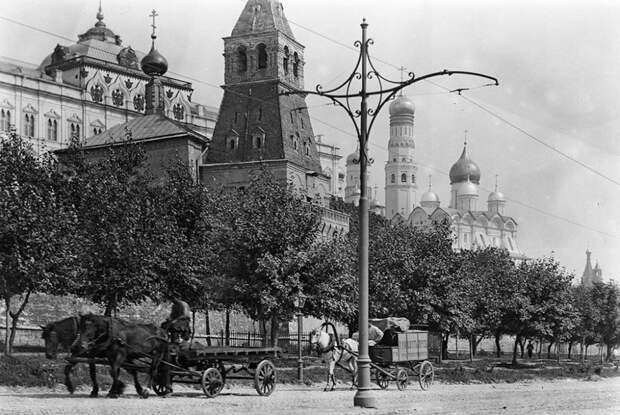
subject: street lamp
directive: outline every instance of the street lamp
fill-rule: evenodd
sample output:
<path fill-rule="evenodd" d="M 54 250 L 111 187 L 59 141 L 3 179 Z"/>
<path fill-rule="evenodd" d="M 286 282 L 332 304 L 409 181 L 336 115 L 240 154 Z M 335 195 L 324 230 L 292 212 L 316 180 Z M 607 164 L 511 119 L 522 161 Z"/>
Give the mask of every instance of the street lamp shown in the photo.
<path fill-rule="evenodd" d="M 368 223 L 367 165 L 373 161 L 368 158 L 368 138 L 376 117 L 385 104 L 395 96 L 398 91 L 414 83 L 437 76 L 466 75 L 485 78 L 493 82 L 482 86 L 499 85 L 497 78 L 479 73 L 464 71 L 455 71 L 445 70 L 416 77 L 411 71 L 408 75 L 409 79 L 399 82 L 387 79 L 377 71 L 368 54 L 368 46 L 374 43 L 372 39 L 367 39 L 366 32 L 368 25 L 364 18 L 361 24 L 362 32 L 362 41 L 357 40 L 354 44 L 360 51 L 357 63 L 353 71 L 342 84 L 330 90 L 324 91 L 321 85 L 317 85 L 315 91 L 298 90 L 282 92 L 283 95 L 300 94 L 312 94 L 329 98 L 334 103 L 344 109 L 354 124 L 359 142 L 359 159 L 353 161 L 360 164 L 359 236 L 358 246 L 359 272 L 359 347 L 358 370 L 358 387 L 354 400 L 354 406 L 365 407 L 376 407 L 374 396 L 370 390 L 370 360 L 368 352 L 368 242 L 369 238 Z M 371 92 L 367 91 L 367 80 L 375 78 L 378 83 L 380 89 Z M 356 79 L 361 81 L 361 91 L 352 93 L 352 85 Z M 375 107 L 368 108 L 367 98 L 377 96 L 378 102 Z M 361 98 L 359 109 L 352 109 L 352 98 Z M 460 93 L 465 88 L 455 91 Z M 368 64 L 372 70 L 368 72 Z M 384 89 L 384 82 L 388 88 Z M 370 115 L 370 124 L 367 123 Z"/>
<path fill-rule="evenodd" d="M 306 298 L 303 294 L 299 294 L 294 300 L 294 305 L 296 309 L 298 336 L 298 379 L 299 383 L 303 383 L 303 370 L 302 347 L 303 323 L 303 312 L 302 312 L 305 302 Z"/>

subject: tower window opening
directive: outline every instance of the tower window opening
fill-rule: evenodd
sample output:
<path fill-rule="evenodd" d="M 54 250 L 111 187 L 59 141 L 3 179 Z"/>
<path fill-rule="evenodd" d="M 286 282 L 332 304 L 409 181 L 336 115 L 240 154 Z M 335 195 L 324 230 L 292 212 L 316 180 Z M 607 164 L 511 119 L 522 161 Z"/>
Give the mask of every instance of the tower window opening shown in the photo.
<path fill-rule="evenodd" d="M 26 114 L 25 117 L 25 126 L 24 131 L 25 129 L 25 135 L 28 137 L 34 137 L 35 133 L 35 128 L 34 115 L 32 114 Z"/>
<path fill-rule="evenodd" d="M 80 137 L 80 125 L 72 122 L 71 124 L 70 122 L 70 137 L 68 138 L 72 139 L 74 138 L 79 139 Z"/>
<path fill-rule="evenodd" d="M 391 183 L 395 183 L 396 181 L 396 179 L 395 174 L 392 174 L 391 177 Z"/>
<path fill-rule="evenodd" d="M 244 46 L 240 46 L 237 50 L 237 57 L 238 71 L 241 72 L 246 72 L 247 70 L 247 54 L 246 49 Z"/>
<path fill-rule="evenodd" d="M 304 121 L 303 116 L 300 116 L 301 127 L 303 130 L 304 126 Z"/>
<path fill-rule="evenodd" d="M 291 124 L 294 124 L 294 118 L 292 110 L 290 113 L 290 118 Z"/>
<path fill-rule="evenodd" d="M 288 74 L 289 68 L 289 50 L 287 46 L 285 46 L 284 49 L 283 65 L 283 69 L 285 74 Z"/>
<path fill-rule="evenodd" d="M 235 138 L 230 138 L 229 141 L 229 148 L 231 151 L 235 149 L 236 145 L 236 141 Z"/>
<path fill-rule="evenodd" d="M 262 43 L 258 45 L 257 44 L 258 62 L 258 69 L 263 69 L 267 67 L 267 56 L 266 45 Z"/>
<path fill-rule="evenodd" d="M 293 73 L 295 77 L 298 77 L 299 75 L 299 57 L 297 53 L 298 52 L 294 52 L 293 57 Z"/>
<path fill-rule="evenodd" d="M 401 176 L 401 181 L 402 183 L 406 183 L 407 179 L 407 176 L 404 172 Z"/>
<path fill-rule="evenodd" d="M 262 108 L 261 106 L 258 111 L 258 113 L 257 120 L 260 121 L 262 120 L 263 113 Z"/>
<path fill-rule="evenodd" d="M 415 183 L 415 174 L 412 174 L 411 177 L 411 183 Z"/>
<path fill-rule="evenodd" d="M 238 121 L 238 112 L 235 112 L 234 115 L 234 123 L 236 124 Z"/>

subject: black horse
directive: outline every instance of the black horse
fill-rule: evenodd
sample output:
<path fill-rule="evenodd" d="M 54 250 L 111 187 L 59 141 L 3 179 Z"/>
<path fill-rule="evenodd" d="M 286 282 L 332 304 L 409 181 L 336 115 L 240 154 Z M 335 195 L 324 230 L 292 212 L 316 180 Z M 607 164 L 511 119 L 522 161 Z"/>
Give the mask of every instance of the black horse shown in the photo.
<path fill-rule="evenodd" d="M 80 348 L 98 356 L 106 356 L 111 368 L 111 375 L 113 379 L 112 386 L 108 396 L 114 399 L 123 393 L 122 384 L 119 379 L 120 369 L 125 363 L 131 363 L 141 358 L 149 358 L 151 362 L 149 372 L 152 383 L 154 379 L 164 379 L 166 389 L 172 390 L 168 384 L 167 365 L 160 365 L 161 361 L 168 358 L 168 345 L 166 331 L 151 324 L 138 324 L 130 323 L 120 319 L 89 314 L 81 316 L 79 323 L 79 337 L 78 344 Z M 144 390 L 139 383 L 136 369 L 124 367 L 133 375 L 137 393 L 143 397 L 148 396 L 148 391 Z"/>
<path fill-rule="evenodd" d="M 59 349 L 66 352 L 72 352 L 72 346 L 77 341 L 79 320 L 77 317 L 69 317 L 62 320 L 50 323 L 45 326 L 41 326 L 42 330 L 42 337 L 45 342 L 46 358 L 51 359 L 56 359 L 58 354 Z M 97 397 L 99 389 L 96 377 L 96 367 L 94 363 L 89 363 L 89 372 L 93 387 L 90 394 L 91 397 Z M 70 374 L 76 363 L 68 363 L 65 367 L 64 371 L 65 377 L 65 384 L 70 393 L 73 393 L 75 389 L 70 378 Z"/>

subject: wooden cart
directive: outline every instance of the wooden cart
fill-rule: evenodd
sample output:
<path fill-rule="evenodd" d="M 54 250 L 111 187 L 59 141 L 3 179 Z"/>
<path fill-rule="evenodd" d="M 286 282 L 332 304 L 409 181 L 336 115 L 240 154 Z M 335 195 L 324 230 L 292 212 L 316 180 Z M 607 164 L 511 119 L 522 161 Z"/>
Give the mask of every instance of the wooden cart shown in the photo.
<path fill-rule="evenodd" d="M 428 331 L 420 330 L 408 330 L 401 333 L 397 333 L 398 341 L 398 346 L 390 346 L 378 345 L 369 349 L 371 361 L 371 369 L 374 371 L 377 384 L 383 389 L 386 389 L 391 381 L 395 382 L 399 390 L 405 389 L 408 382 L 408 375 L 407 371 L 403 366 L 409 367 L 418 379 L 421 389 L 426 390 L 431 386 L 434 380 L 434 369 L 432 363 L 428 360 Z"/>

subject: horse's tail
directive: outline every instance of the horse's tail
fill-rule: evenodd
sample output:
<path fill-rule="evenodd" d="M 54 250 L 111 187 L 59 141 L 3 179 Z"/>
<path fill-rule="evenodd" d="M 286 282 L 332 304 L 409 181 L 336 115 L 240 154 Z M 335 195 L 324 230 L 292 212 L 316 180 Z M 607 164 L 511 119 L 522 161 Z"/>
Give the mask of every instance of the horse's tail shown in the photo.
<path fill-rule="evenodd" d="M 340 340 L 337 330 L 333 323 L 326 321 L 321 326 L 322 329 L 331 327 L 333 331 L 335 337 L 336 345 L 339 347 L 341 347 Z"/>

